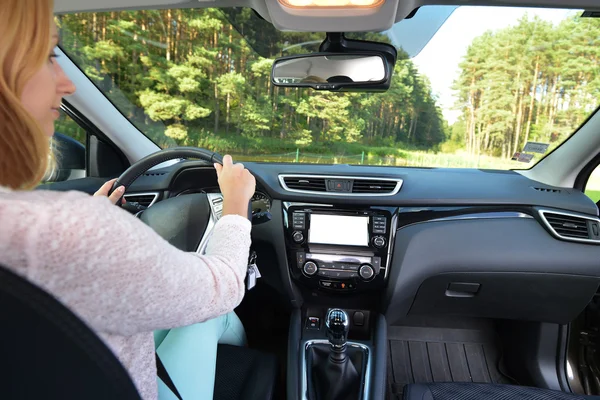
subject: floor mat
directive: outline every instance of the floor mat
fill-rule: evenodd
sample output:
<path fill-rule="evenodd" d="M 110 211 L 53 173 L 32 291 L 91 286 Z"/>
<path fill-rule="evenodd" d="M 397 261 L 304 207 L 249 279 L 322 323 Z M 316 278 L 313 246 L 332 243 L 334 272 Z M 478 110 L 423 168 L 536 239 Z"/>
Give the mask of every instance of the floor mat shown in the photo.
<path fill-rule="evenodd" d="M 513 383 L 502 374 L 499 369 L 501 354 L 492 325 L 486 322 L 474 321 L 451 322 L 451 327 L 441 326 L 438 321 L 437 326 L 421 321 L 421 326 L 391 326 L 388 331 L 389 346 L 388 369 L 389 390 L 388 397 L 392 399 L 401 399 L 404 386 L 409 383 L 440 382 Z"/>

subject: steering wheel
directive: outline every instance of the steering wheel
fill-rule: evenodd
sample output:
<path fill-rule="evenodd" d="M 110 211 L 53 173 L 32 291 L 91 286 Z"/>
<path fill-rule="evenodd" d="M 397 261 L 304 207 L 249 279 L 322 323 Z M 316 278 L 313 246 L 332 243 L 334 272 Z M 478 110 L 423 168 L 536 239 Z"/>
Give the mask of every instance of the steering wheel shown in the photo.
<path fill-rule="evenodd" d="M 140 214 L 139 218 L 156 231 L 161 236 L 179 249 L 190 252 L 196 251 L 210 222 L 215 223 L 211 204 L 206 193 L 194 193 L 179 197 L 168 198 L 157 203 Z M 176 147 L 158 151 L 143 158 L 132 165 L 117 178 L 109 194 L 120 186 L 124 186 L 126 191 L 135 180 L 151 168 L 166 161 L 183 158 L 196 158 L 209 162 L 222 164 L 223 160 L 221 155 L 202 148 L 186 147 Z M 251 220 L 251 203 L 249 203 L 249 212 L 248 216 Z M 116 204 L 120 207 L 121 203 L 119 198 Z"/>

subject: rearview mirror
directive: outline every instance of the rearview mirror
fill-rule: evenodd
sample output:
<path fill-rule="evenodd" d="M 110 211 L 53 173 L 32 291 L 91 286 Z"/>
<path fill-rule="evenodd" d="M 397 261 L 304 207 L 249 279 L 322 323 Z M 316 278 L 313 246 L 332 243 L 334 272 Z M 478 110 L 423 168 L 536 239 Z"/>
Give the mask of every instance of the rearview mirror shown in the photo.
<path fill-rule="evenodd" d="M 285 57 L 275 60 L 272 70 L 272 83 L 277 86 L 290 87 L 309 87 L 320 90 L 365 91 L 371 91 L 386 90 L 389 86 L 389 82 L 391 78 L 391 69 L 383 55 L 377 53 L 317 53 L 305 55 Z"/>

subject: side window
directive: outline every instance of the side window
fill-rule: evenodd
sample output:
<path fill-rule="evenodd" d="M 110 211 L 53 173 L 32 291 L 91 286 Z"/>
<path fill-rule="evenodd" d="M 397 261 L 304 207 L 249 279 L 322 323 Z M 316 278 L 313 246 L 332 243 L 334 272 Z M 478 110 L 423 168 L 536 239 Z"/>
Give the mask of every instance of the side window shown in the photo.
<path fill-rule="evenodd" d="M 61 115 L 55 124 L 55 133 L 53 137 L 53 151 L 54 161 L 53 169 L 46 180 L 49 182 L 57 182 L 86 177 L 86 161 L 87 133 L 81 126 L 61 110 Z"/>
<path fill-rule="evenodd" d="M 585 188 L 585 194 L 597 204 L 600 200 L 600 166 L 598 166 L 592 173 L 589 178 Z"/>
<path fill-rule="evenodd" d="M 60 117 L 55 123 L 55 134 L 58 134 L 70 137 L 81 144 L 85 147 L 86 143 L 86 131 L 80 126 L 70 117 L 63 111 L 61 109 L 60 113 Z"/>

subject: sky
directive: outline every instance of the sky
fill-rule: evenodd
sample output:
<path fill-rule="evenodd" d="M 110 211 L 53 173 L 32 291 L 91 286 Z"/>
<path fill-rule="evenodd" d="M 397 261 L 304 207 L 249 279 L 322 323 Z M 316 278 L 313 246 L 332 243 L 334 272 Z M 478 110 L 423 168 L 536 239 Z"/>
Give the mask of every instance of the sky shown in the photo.
<path fill-rule="evenodd" d="M 442 109 L 445 119 L 452 125 L 460 115 L 460 111 L 453 110 L 455 102 L 455 94 L 451 88 L 459 73 L 459 64 L 473 39 L 489 30 L 496 30 L 515 25 L 521 17 L 526 14 L 531 17 L 536 16 L 556 24 L 576 12 L 575 10 L 527 8 L 489 7 L 480 7 L 471 6 L 457 8 L 441 27 L 431 40 L 413 60 L 421 74 L 427 75 L 431 82 L 433 92 L 438 98 L 438 103 Z"/>

